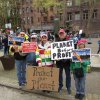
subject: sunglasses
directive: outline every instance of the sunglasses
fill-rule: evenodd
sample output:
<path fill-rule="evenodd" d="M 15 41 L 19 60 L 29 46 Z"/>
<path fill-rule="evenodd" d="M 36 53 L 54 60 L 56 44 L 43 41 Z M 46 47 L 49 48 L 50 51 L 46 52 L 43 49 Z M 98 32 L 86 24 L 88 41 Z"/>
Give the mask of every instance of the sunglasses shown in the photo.
<path fill-rule="evenodd" d="M 37 39 L 35 38 L 30 38 L 33 39 Z"/>

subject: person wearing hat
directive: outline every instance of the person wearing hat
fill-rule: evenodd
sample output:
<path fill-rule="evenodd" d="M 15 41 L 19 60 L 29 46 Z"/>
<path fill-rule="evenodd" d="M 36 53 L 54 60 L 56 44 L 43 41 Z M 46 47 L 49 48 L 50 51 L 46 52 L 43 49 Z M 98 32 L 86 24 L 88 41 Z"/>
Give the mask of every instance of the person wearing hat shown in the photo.
<path fill-rule="evenodd" d="M 30 54 L 29 52 L 26 58 L 27 64 L 30 65 L 34 66 L 38 66 L 38 65 L 36 61 L 36 53 L 35 52 L 31 52 Z M 30 39 L 30 42 L 36 42 L 37 44 L 37 35 L 35 34 L 33 34 Z"/>
<path fill-rule="evenodd" d="M 11 47 L 11 52 L 15 53 L 14 54 L 15 62 L 17 73 L 18 81 L 20 89 L 21 87 L 22 89 L 22 85 L 23 87 L 26 83 L 26 60 L 27 54 L 23 53 L 22 52 L 22 47 L 15 44 Z M 24 37 L 25 35 L 25 33 L 24 32 L 20 32 L 19 37 Z"/>
<path fill-rule="evenodd" d="M 28 41 L 29 38 L 27 34 L 24 33 L 26 32 L 20 32 L 20 34 L 18 36 L 22 37 L 26 40 L 24 41 Z"/>
<path fill-rule="evenodd" d="M 82 61 L 81 57 L 75 52 L 73 52 L 73 55 L 77 57 L 76 58 L 80 61 L 78 62 L 71 62 L 71 64 L 70 69 L 72 73 L 73 71 L 73 76 L 75 81 L 75 85 L 76 91 L 75 98 L 81 100 L 85 97 L 85 83 L 86 79 L 87 65 L 90 65 L 90 61 Z M 82 42 L 81 40 L 77 42 L 79 43 L 76 45 L 78 45 L 78 49 L 84 49 L 85 47 L 85 42 Z M 77 75 L 78 71 L 77 72 L 74 70 L 78 69 L 81 68 L 83 69 L 81 75 L 82 76 Z"/>
<path fill-rule="evenodd" d="M 38 47 L 36 51 L 36 60 L 38 64 L 38 66 L 43 67 L 53 67 L 53 61 L 51 59 L 51 48 L 49 40 L 48 42 L 48 37 L 46 33 L 44 32 L 43 31 L 40 35 L 40 44 L 39 42 Z M 50 91 L 43 90 L 43 92 L 45 92 L 49 93 Z"/>
<path fill-rule="evenodd" d="M 31 40 L 29 41 L 33 42 L 37 42 L 37 36 L 38 35 L 34 34 L 31 36 Z"/>
<path fill-rule="evenodd" d="M 51 45 L 50 47 L 50 42 L 48 41 L 48 37 L 46 33 L 44 32 L 43 31 L 40 35 L 40 44 L 39 42 L 38 47 L 36 51 L 36 60 L 38 64 L 38 66 L 44 66 L 49 67 L 53 67 L 53 61 L 51 61 L 51 53 L 50 49 Z"/>
<path fill-rule="evenodd" d="M 66 85 L 67 93 L 70 94 L 71 94 L 71 81 L 70 68 L 70 60 L 68 59 L 64 59 L 56 61 L 56 64 L 59 69 L 59 85 L 58 92 L 61 93 L 62 92 L 63 82 L 63 68 L 65 70 L 66 80 Z M 60 29 L 58 33 L 59 38 L 58 41 L 66 41 L 67 39 L 66 40 L 67 35 L 65 31 L 63 30 L 65 29 Z"/>

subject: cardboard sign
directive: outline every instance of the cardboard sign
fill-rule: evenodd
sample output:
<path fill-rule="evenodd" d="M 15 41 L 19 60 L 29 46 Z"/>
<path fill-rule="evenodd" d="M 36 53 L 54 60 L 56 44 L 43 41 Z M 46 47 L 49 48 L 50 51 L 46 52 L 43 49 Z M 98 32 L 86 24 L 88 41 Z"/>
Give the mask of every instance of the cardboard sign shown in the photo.
<path fill-rule="evenodd" d="M 73 57 L 72 60 L 73 62 L 79 62 L 79 59 L 81 59 L 82 61 L 90 61 L 91 58 L 91 49 L 90 48 L 85 48 L 85 49 L 75 49 L 75 50 L 73 50 L 73 53 L 75 53 L 76 54 L 76 56 L 73 54 Z M 80 58 L 78 59 L 78 58 Z"/>
<path fill-rule="evenodd" d="M 73 49 L 74 51 L 74 45 L 73 40 L 71 40 L 67 41 L 57 42 L 51 43 L 51 58 L 52 60 L 63 59 L 72 59 L 73 54 L 72 51 Z"/>
<path fill-rule="evenodd" d="M 25 53 L 35 52 L 37 47 L 37 43 L 35 42 L 25 42 L 27 43 L 22 43 L 22 52 Z"/>
<path fill-rule="evenodd" d="M 21 42 L 22 44 L 24 42 L 24 38 L 22 37 L 12 36 L 8 36 L 8 45 L 17 45 L 21 46 Z"/>
<path fill-rule="evenodd" d="M 27 74 L 26 80 L 27 78 L 27 83 L 26 88 L 29 89 L 42 90 L 57 91 L 58 91 L 59 81 L 58 83 L 59 79 L 59 69 L 58 68 L 44 67 L 35 67 L 29 66 L 28 68 L 27 66 L 26 76 Z"/>

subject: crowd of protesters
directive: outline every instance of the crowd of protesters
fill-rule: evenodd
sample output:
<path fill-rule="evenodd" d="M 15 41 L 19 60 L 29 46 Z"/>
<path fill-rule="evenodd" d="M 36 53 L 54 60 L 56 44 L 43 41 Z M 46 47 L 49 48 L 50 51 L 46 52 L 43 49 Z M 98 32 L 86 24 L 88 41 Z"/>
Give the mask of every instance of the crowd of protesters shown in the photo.
<path fill-rule="evenodd" d="M 20 87 L 25 86 L 26 83 L 27 85 L 26 78 L 26 68 L 28 65 L 37 66 L 50 67 L 54 67 L 54 61 L 51 60 L 50 47 L 50 45 L 51 43 L 57 41 L 55 42 L 64 41 L 73 40 L 75 48 L 76 50 L 78 46 L 78 50 L 79 49 L 85 48 L 85 42 L 81 41 L 81 38 L 78 33 L 74 34 L 74 35 L 70 33 L 70 35 L 66 34 L 65 30 L 64 29 L 60 29 L 58 33 L 57 39 L 52 35 L 50 31 L 46 32 L 45 31 L 41 32 L 40 33 L 39 38 L 37 34 L 38 33 L 33 33 L 30 35 L 27 34 L 23 31 L 22 30 L 19 34 L 15 34 L 19 37 L 23 37 L 25 40 L 25 42 L 37 42 L 37 47 L 36 52 L 28 53 L 22 53 L 22 47 L 20 46 L 14 45 L 10 47 L 10 51 L 9 49 L 8 40 L 8 35 L 6 34 L 4 39 L 2 39 L 2 42 L 4 46 L 4 55 L 6 55 L 10 52 L 9 51 L 13 53 L 15 60 L 16 68 L 17 72 L 18 82 Z M 86 68 L 89 63 L 90 65 L 90 62 L 83 62 L 81 61 L 77 63 L 72 62 L 72 60 L 68 59 L 63 59 L 61 60 L 56 60 L 56 65 L 58 69 L 59 67 L 59 85 L 58 92 L 61 94 L 63 86 L 63 69 L 65 70 L 66 82 L 66 92 L 69 94 L 71 94 L 71 71 L 73 74 L 73 76 L 75 80 L 75 84 L 76 92 L 75 98 L 80 99 L 84 98 L 85 94 L 85 86 L 86 72 Z M 84 76 L 80 78 L 79 78 L 75 75 L 74 70 L 77 67 L 83 67 L 84 71 Z M 11 33 L 10 35 L 12 35 Z"/>

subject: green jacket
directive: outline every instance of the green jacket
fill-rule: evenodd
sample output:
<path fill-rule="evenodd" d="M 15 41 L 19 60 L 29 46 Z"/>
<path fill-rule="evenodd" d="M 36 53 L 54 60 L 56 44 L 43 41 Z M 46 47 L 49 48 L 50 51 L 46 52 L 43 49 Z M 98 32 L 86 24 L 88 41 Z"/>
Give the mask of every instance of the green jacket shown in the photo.
<path fill-rule="evenodd" d="M 82 67 L 85 74 L 87 71 L 87 65 L 90 65 L 90 62 L 89 61 L 85 61 L 85 62 L 80 63 L 82 62 L 71 62 L 70 69 L 72 72 L 73 72 L 75 68 L 79 68 Z"/>

